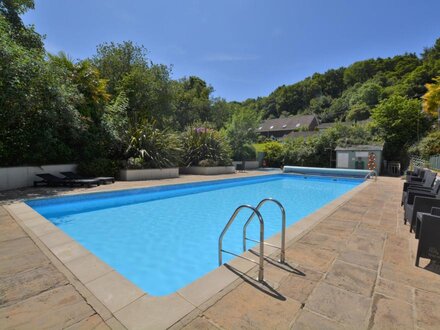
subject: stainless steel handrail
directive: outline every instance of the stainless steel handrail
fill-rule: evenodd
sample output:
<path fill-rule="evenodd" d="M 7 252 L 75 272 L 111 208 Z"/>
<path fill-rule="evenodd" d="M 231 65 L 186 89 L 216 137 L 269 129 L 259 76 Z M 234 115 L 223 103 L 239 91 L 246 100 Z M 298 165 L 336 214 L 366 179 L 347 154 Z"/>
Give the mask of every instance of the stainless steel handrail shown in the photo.
<path fill-rule="evenodd" d="M 258 265 L 259 263 L 258 281 L 262 282 L 264 278 L 264 221 L 262 217 L 260 212 L 255 208 L 249 205 L 241 205 L 236 209 L 226 225 L 223 230 L 219 237 L 218 246 L 218 254 L 219 266 L 223 265 L 222 258 L 222 254 L 223 252 L 235 255 L 237 255 L 233 253 L 222 249 L 223 238 L 229 228 L 235 219 L 239 212 L 243 209 L 247 208 L 252 210 L 252 217 L 255 213 L 259 219 L 260 225 L 260 239 L 259 254 L 259 258 Z M 257 262 L 253 260 L 248 258 L 244 258 L 245 259 L 257 263 Z"/>
<path fill-rule="evenodd" d="M 367 180 L 365 179 L 371 178 L 371 175 L 374 174 L 374 181 L 377 181 L 377 176 L 378 178 L 377 172 L 375 170 L 371 170 L 370 173 L 367 174 L 364 179 Z"/>
<path fill-rule="evenodd" d="M 257 205 L 256 210 L 258 210 L 267 202 L 272 202 L 278 205 L 281 211 L 282 217 L 281 243 L 281 248 L 280 246 L 281 251 L 280 258 L 280 263 L 285 263 L 285 235 L 286 219 L 285 210 L 282 204 L 277 200 L 273 198 L 265 198 Z M 254 217 L 255 213 L 252 213 L 251 215 L 243 227 L 243 251 L 246 251 L 246 240 L 254 241 L 255 242 L 259 243 L 259 241 L 247 238 L 246 235 L 247 228 L 250 223 Z M 271 244 L 265 243 L 267 245 L 278 248 L 280 248 Z"/>

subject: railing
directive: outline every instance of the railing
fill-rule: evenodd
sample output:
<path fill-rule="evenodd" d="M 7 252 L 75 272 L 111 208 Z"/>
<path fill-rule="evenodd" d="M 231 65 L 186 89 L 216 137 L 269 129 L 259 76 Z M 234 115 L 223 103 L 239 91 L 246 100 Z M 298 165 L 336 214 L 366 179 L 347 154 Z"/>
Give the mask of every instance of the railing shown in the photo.
<path fill-rule="evenodd" d="M 378 176 L 376 171 L 372 170 L 371 172 L 366 175 L 364 179 L 367 180 L 367 179 L 372 177 L 373 175 L 374 177 L 374 181 L 377 181 L 377 178 Z"/>
<path fill-rule="evenodd" d="M 438 155 L 430 157 L 429 161 L 430 167 L 431 168 L 436 170 L 440 170 L 440 155 Z"/>
<path fill-rule="evenodd" d="M 218 245 L 218 256 L 219 266 L 223 265 L 222 258 L 222 253 L 227 253 L 249 261 L 254 263 L 259 264 L 258 281 L 262 282 L 264 279 L 264 221 L 262 216 L 260 212 L 255 208 L 249 205 L 241 205 L 236 209 L 226 225 L 223 230 L 219 238 Z M 260 233 L 259 256 L 259 260 L 258 262 L 252 259 L 244 257 L 229 251 L 223 250 L 223 238 L 226 233 L 240 211 L 246 208 L 252 210 L 252 215 L 256 214 L 259 220 L 260 224 Z"/>
<path fill-rule="evenodd" d="M 435 170 L 440 170 L 440 155 L 435 155 L 437 156 L 432 156 L 428 159 L 425 159 L 419 156 L 412 156 L 410 159 L 409 169 L 411 170 L 415 167 L 428 167 Z"/>
<path fill-rule="evenodd" d="M 255 209 L 259 211 L 263 205 L 268 202 L 272 202 L 276 204 L 280 208 L 282 217 L 281 241 L 281 247 L 276 246 L 268 243 L 263 243 L 266 245 L 277 248 L 281 250 L 280 257 L 280 263 L 285 263 L 285 235 L 286 219 L 285 210 L 282 204 L 278 201 L 272 198 L 262 199 Z M 254 218 L 255 213 L 252 213 L 248 219 L 243 227 L 243 252 L 247 251 L 246 244 L 247 240 L 255 242 L 260 243 L 259 241 L 253 239 L 247 238 L 247 228 L 248 226 Z"/>

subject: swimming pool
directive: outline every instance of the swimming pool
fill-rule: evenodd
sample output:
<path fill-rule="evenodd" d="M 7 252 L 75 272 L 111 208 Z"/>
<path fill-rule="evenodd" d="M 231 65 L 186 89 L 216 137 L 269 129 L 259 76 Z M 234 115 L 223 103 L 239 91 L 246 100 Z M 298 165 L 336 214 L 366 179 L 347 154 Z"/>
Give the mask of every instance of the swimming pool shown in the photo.
<path fill-rule="evenodd" d="M 27 201 L 26 203 L 116 270 L 151 295 L 161 296 L 172 293 L 194 281 L 217 267 L 217 242 L 220 233 L 235 209 L 242 204 L 257 205 L 260 200 L 267 197 L 272 197 L 280 201 L 286 209 L 287 225 L 292 224 L 357 186 L 364 180 L 354 179 L 338 179 L 314 177 L 309 178 L 286 174 L 278 174 L 240 179 L 231 179 L 102 193 L 88 194 Z M 250 215 L 250 211 L 244 211 L 237 218 L 225 237 L 223 247 L 238 254 L 242 253 L 242 225 Z M 276 205 L 266 204 L 261 211 L 265 221 L 265 238 L 269 237 L 280 231 L 280 211 Z M 254 221 L 248 228 L 248 237 L 258 238 L 258 221 Z M 224 262 L 233 257 L 224 253 Z"/>

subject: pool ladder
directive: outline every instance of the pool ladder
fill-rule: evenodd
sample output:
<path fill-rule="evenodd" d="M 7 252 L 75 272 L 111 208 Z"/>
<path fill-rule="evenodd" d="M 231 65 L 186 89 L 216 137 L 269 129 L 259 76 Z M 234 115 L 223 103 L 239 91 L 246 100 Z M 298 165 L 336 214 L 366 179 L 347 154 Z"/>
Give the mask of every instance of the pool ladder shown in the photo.
<path fill-rule="evenodd" d="M 218 242 L 218 256 L 219 266 L 223 265 L 222 258 L 222 254 L 227 253 L 254 263 L 259 265 L 258 277 L 258 281 L 262 282 L 264 279 L 264 245 L 266 245 L 277 248 L 281 250 L 280 258 L 279 262 L 283 264 L 285 263 L 285 233 L 286 221 L 285 210 L 282 204 L 274 198 L 265 198 L 255 207 L 245 204 L 238 207 L 234 212 L 221 233 Z M 259 260 L 257 261 L 223 249 L 223 240 L 224 236 L 238 215 L 243 209 L 249 209 L 253 211 L 243 227 L 243 252 L 246 252 L 246 241 L 250 241 L 259 243 Z M 281 210 L 282 221 L 281 240 L 281 245 L 280 247 L 264 242 L 264 220 L 259 210 L 267 202 L 275 203 Z M 247 228 L 254 218 L 256 214 L 260 225 L 259 241 L 247 237 Z"/>

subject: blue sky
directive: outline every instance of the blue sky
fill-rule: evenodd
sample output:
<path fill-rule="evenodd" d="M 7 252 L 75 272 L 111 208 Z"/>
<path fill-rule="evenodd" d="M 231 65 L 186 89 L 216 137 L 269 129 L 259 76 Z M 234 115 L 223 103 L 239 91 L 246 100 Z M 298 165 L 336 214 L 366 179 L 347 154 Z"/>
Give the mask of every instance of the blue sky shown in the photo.
<path fill-rule="evenodd" d="M 440 37 L 440 0 L 235 0 L 159 0 L 155 1 L 135 0 L 36 0 L 36 9 L 23 17 L 26 24 L 35 24 L 38 32 L 46 35 L 46 49 L 51 52 L 66 51 L 73 59 L 81 59 L 95 55 L 96 45 L 104 42 L 130 40 L 147 47 L 152 62 L 173 65 L 173 79 L 196 74 L 214 87 L 216 96 L 239 101 L 252 97 L 265 96 L 281 85 L 294 83 L 314 73 L 348 65 L 355 61 L 375 57 L 385 57 L 410 52 L 421 53 L 426 46 L 432 46 L 436 38 Z"/>

